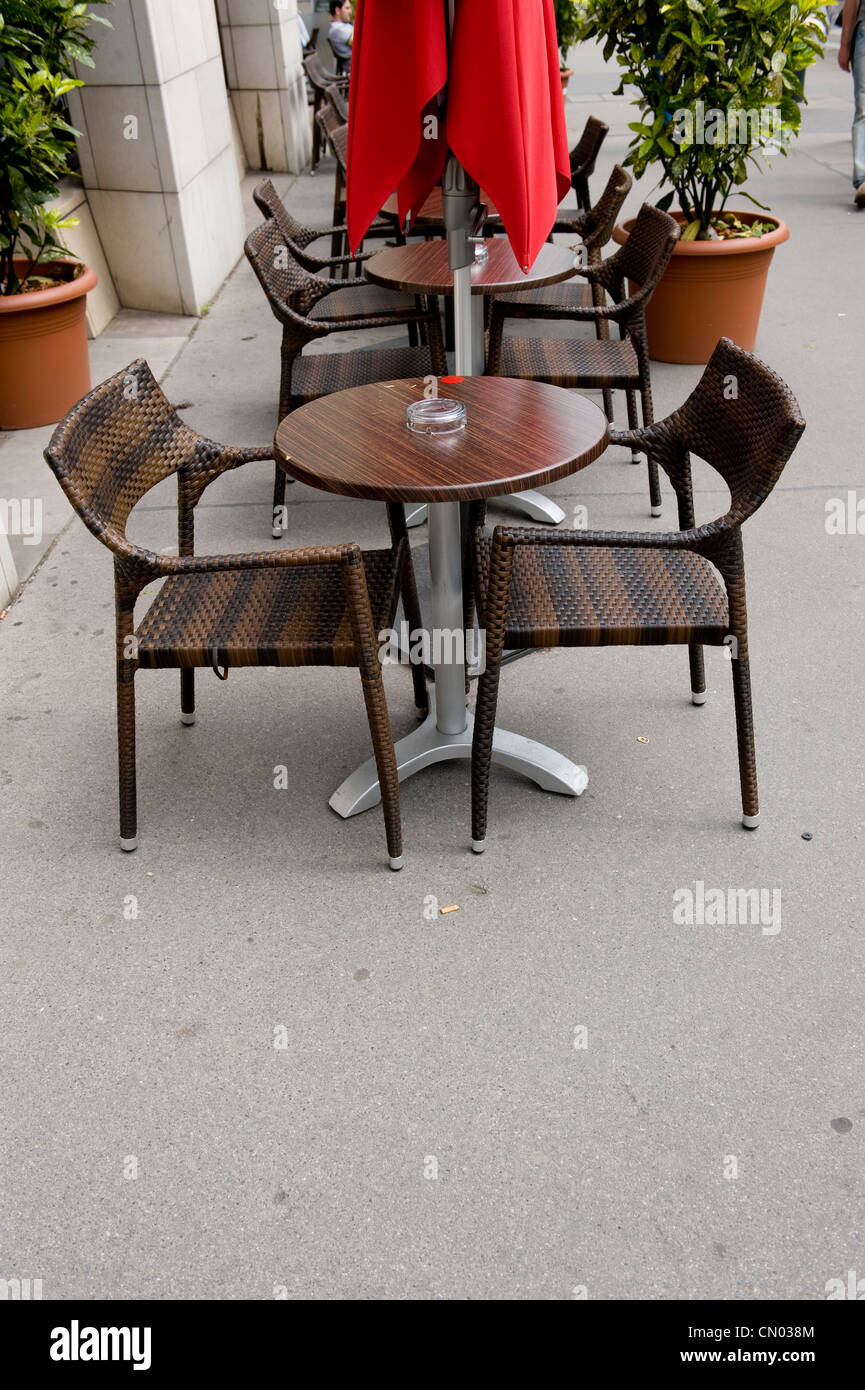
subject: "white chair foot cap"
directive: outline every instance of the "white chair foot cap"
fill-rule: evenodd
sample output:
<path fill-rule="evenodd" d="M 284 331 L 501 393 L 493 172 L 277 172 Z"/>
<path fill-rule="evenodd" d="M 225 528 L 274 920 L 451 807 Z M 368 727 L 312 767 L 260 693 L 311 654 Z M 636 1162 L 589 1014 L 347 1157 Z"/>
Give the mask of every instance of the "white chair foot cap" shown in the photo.
<path fill-rule="evenodd" d="M 196 713 L 194 712 L 181 712 L 181 722 L 185 725 L 190 726 L 195 724 L 196 720 Z"/>
<path fill-rule="evenodd" d="M 274 526 L 272 529 L 272 539 L 281 539 L 283 534 L 282 529 L 278 527 Z"/>
<path fill-rule="evenodd" d="M 130 852 L 135 851 L 138 847 L 138 837 L 136 836 L 132 838 L 126 838 L 120 837 L 120 843 L 121 849 L 125 852 Z"/>
<path fill-rule="evenodd" d="M 742 820 L 743 827 L 750 830 L 756 829 L 760 823 L 760 812 L 753 816 L 743 815 Z"/>
<path fill-rule="evenodd" d="M 659 505 L 660 506 L 651 506 L 651 517 L 658 517 L 662 515 L 663 508 Z"/>
<path fill-rule="evenodd" d="M 404 859 L 402 855 L 395 857 L 389 857 L 389 866 L 391 870 L 398 871 L 402 869 L 404 864 Z"/>
<path fill-rule="evenodd" d="M 477 854 L 482 854 L 485 850 L 485 839 L 472 839 L 472 851 Z"/>
<path fill-rule="evenodd" d="M 639 465 L 642 461 L 641 456 L 637 454 L 632 453 L 631 456 L 630 461 L 632 465 Z"/>
<path fill-rule="evenodd" d="M 699 706 L 705 704 L 707 699 L 708 691 L 698 692 L 691 691 L 691 695 L 692 703 Z"/>

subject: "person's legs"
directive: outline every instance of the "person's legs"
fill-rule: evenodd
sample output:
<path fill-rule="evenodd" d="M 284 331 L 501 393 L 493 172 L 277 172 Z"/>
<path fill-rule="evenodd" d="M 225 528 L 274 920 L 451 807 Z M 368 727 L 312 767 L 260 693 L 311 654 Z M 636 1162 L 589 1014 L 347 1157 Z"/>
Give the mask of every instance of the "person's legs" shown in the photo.
<path fill-rule="evenodd" d="M 865 25 L 860 24 L 856 32 L 851 64 L 853 76 L 855 109 L 852 130 L 853 160 L 853 179 L 854 187 L 859 188 L 865 183 Z"/>

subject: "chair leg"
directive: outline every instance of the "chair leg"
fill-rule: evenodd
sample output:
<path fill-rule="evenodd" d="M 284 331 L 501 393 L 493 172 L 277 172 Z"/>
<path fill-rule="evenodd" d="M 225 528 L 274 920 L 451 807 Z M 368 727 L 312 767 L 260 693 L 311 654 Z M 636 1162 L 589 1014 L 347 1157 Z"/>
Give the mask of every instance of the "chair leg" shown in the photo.
<path fill-rule="evenodd" d="M 405 510 L 403 504 L 387 503 L 387 512 L 392 544 L 403 546 L 400 574 L 400 595 L 410 635 L 422 629 L 423 625 L 410 546 L 408 540 Z M 418 663 L 410 663 L 413 683 L 416 709 L 420 717 L 425 717 L 429 711 L 429 699 L 424 666 L 422 661 Z"/>
<path fill-rule="evenodd" d="M 660 516 L 663 511 L 657 460 L 649 456 L 647 460 L 648 471 L 651 515 L 655 517 Z M 653 414 L 650 388 L 644 384 L 641 392 L 642 404 L 642 419 L 644 428 L 653 423 Z"/>
<path fill-rule="evenodd" d="M 138 848 L 136 773 L 134 663 L 120 661 L 118 665 L 117 688 L 118 765 L 119 775 L 120 845 L 127 853 Z"/>
<path fill-rule="evenodd" d="M 495 727 L 497 702 L 501 664 L 499 659 L 486 668 L 478 683 L 472 750 L 472 850 L 480 854 L 485 847 L 487 825 L 488 795 L 492 746 Z"/>
<path fill-rule="evenodd" d="M 312 132 L 312 143 L 313 147 L 312 154 L 311 174 L 315 174 L 320 157 L 321 147 L 321 131 L 316 116 L 322 104 L 321 97 L 316 90 L 313 101 Z"/>
<path fill-rule="evenodd" d="M 410 634 L 422 629 L 423 624 L 410 549 L 406 539 L 406 561 L 403 568 L 402 585 L 402 600 Z M 419 716 L 425 717 L 429 711 L 429 696 L 423 659 L 411 664 L 415 706 Z"/>
<path fill-rule="evenodd" d="M 361 680 L 381 793 L 390 868 L 397 871 L 403 867 L 403 859 L 398 770 L 379 663 L 376 659 L 375 673 L 370 673 L 361 665 Z"/>
<path fill-rule="evenodd" d="M 604 411 L 610 425 L 614 424 L 613 399 L 612 391 L 608 388 L 602 388 L 602 395 Z M 610 336 L 610 327 L 607 319 L 598 319 L 595 324 L 596 336 L 599 341 L 608 341 Z M 603 288 L 593 283 L 592 288 L 592 301 L 598 307 L 603 307 L 605 300 Z"/>
<path fill-rule="evenodd" d="M 707 698 L 705 676 L 704 655 L 702 645 L 692 643 L 689 647 L 689 656 L 692 702 L 696 705 L 701 705 L 705 703 Z"/>
<path fill-rule="evenodd" d="M 747 655 L 732 659 L 732 669 L 743 815 L 743 826 L 748 829 L 754 829 L 759 825 L 760 817 L 756 770 L 749 660 Z"/>
<path fill-rule="evenodd" d="M 272 516 L 272 535 L 274 539 L 281 539 L 284 529 L 282 523 L 284 517 L 287 479 L 284 471 L 277 462 L 275 468 Z"/>
<path fill-rule="evenodd" d="M 632 389 L 626 389 L 628 425 L 630 430 L 636 430 L 639 426 L 639 422 L 636 403 L 636 392 Z M 632 448 L 631 453 L 631 463 L 636 466 L 641 462 L 639 452 Z"/>
<path fill-rule="evenodd" d="M 374 627 L 363 565 L 358 547 L 356 553 L 345 565 L 343 576 L 354 636 L 357 663 L 359 668 L 382 800 L 390 868 L 398 871 L 403 865 L 398 769 L 383 684 L 377 634 Z M 389 509 L 389 519 L 399 527 L 399 517 Z M 403 513 L 400 538 L 406 533 Z"/>
<path fill-rule="evenodd" d="M 288 340 L 284 329 L 281 349 L 278 421 L 281 422 L 290 412 L 292 408 L 291 388 L 293 364 L 298 351 Z M 286 487 L 289 478 L 277 461 L 275 463 L 274 484 L 272 510 L 272 535 L 274 539 L 281 539 L 284 530 L 283 523 L 285 509 Z"/>
<path fill-rule="evenodd" d="M 635 331 L 632 331 L 632 339 L 637 355 L 639 367 L 642 416 L 642 423 L 645 429 L 654 422 L 649 353 L 644 320 L 635 326 Z M 662 515 L 662 505 L 658 465 L 653 457 L 647 457 L 651 516 L 658 516 Z"/>
<path fill-rule="evenodd" d="M 193 725 L 195 721 L 195 674 L 194 669 L 183 669 L 180 674 L 181 696 L 181 720 L 184 725 Z"/>

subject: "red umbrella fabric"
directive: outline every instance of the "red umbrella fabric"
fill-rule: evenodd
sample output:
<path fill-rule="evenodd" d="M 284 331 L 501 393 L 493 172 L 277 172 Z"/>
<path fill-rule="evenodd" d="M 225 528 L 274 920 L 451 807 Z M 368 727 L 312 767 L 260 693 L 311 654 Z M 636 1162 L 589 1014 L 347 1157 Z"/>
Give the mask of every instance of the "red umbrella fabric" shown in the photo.
<path fill-rule="evenodd" d="M 503 220 L 516 259 L 526 270 L 533 263 L 554 222 L 558 205 L 571 187 L 570 165 L 552 0 L 463 0 L 457 0 L 448 87 L 447 132 L 449 146 L 472 178 L 484 189 Z"/>
<path fill-rule="evenodd" d="M 554 221 L 558 204 L 570 188 L 570 171 L 552 0 L 456 0 L 449 70 L 444 0 L 358 0 L 352 62 L 348 150 L 347 211 L 350 244 L 355 251 L 372 220 L 396 187 L 401 215 L 419 208 L 441 176 L 448 146 L 492 201 L 501 216 L 518 262 L 526 268 L 534 261 Z M 447 126 L 423 120 L 435 110 L 435 96 L 447 82 Z"/>
<path fill-rule="evenodd" d="M 398 192 L 401 217 L 420 206 L 442 175 L 447 149 L 443 123 L 435 115 L 435 97 L 447 82 L 447 32 L 444 0 L 358 0 L 353 43 L 347 159 L 347 217 L 350 244 L 355 251 L 369 226 L 395 188 Z M 434 117 L 425 123 L 424 114 Z"/>

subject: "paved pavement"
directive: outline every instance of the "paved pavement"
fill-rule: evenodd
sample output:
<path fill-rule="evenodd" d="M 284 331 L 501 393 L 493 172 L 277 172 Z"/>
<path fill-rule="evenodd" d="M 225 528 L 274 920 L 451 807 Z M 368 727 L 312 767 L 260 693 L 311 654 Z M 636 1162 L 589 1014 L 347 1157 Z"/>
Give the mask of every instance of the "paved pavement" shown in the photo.
<path fill-rule="evenodd" d="M 757 351 L 790 381 L 809 423 L 800 448 L 746 535 L 763 827 L 753 836 L 741 830 L 729 664 L 708 651 L 709 703 L 691 706 L 683 651 L 551 652 L 517 663 L 502 677 L 501 720 L 587 763 L 590 786 L 579 801 L 560 800 L 500 771 L 493 778 L 488 853 L 470 856 L 468 767 L 434 768 L 403 787 L 406 869 L 389 874 L 379 813 L 342 823 L 326 807 L 330 790 L 369 750 L 356 672 L 232 672 L 226 685 L 200 675 L 197 726 L 180 726 L 176 676 L 145 674 L 138 683 L 141 849 L 130 857 L 116 849 L 111 559 L 77 521 L 53 510 L 54 543 L 0 625 L 0 846 L 4 902 L 0 991 L 4 1062 L 2 1277 L 41 1277 L 47 1298 L 514 1298 L 819 1299 L 829 1280 L 864 1268 L 861 845 L 862 536 L 826 534 L 826 501 L 865 487 L 859 435 L 863 351 L 862 220 L 852 211 L 849 166 L 850 83 L 830 58 L 807 78 L 812 101 L 796 153 L 761 179 L 758 192 L 792 228 L 772 267 Z M 145 328 L 142 346 L 129 315 L 93 352 L 106 371 L 144 350 L 190 421 L 218 439 L 260 443 L 274 430 L 279 330 L 243 261 L 187 342 L 187 323 Z M 592 527 L 669 527 L 675 511 L 650 521 L 644 475 L 613 450 L 586 472 L 549 489 L 568 512 L 585 505 Z M 199 549 L 268 548 L 269 466 L 255 465 L 218 483 L 202 508 Z M 288 544 L 383 537 L 381 509 L 293 486 Z M 772 925 L 677 925 L 673 895 L 696 884 L 780 894 Z M 625 149 L 630 115 L 593 51 L 580 52 L 567 108 L 572 132 L 601 100 L 611 128 L 594 186 Z M 41 439 L 4 438 L 0 472 L 42 486 Z M 132 532 L 157 548 L 175 540 L 168 491 L 149 498 Z M 653 374 L 658 415 L 682 401 L 700 369 L 657 365 Z M 294 206 L 325 221 L 331 183 L 326 166 L 291 189 Z M 393 668 L 385 676 L 396 735 L 414 726 L 409 677 Z M 696 474 L 698 517 L 720 514 L 724 493 L 704 469 Z M 274 768 L 287 766 L 291 790 L 274 789 Z"/>

